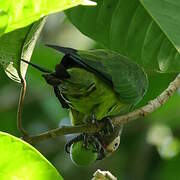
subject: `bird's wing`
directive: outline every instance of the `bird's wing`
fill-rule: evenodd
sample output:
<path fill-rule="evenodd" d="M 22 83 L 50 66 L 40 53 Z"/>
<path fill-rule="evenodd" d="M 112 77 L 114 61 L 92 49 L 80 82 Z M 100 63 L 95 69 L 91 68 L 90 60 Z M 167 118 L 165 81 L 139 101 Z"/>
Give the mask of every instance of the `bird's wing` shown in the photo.
<path fill-rule="evenodd" d="M 142 68 L 137 65 L 137 64 L 125 57 L 120 55 L 120 54 L 110 51 L 106 50 L 95 50 L 91 51 L 79 51 L 77 52 L 81 58 L 82 61 L 90 66 L 94 68 L 101 73 L 110 80 L 112 81 L 114 91 L 119 94 L 119 97 L 126 102 L 131 104 L 135 104 L 140 100 L 141 100 L 144 95 L 145 94 L 148 87 L 148 82 L 147 77 L 145 73 Z"/>
<path fill-rule="evenodd" d="M 52 45 L 47 45 L 50 47 L 62 52 L 67 55 L 67 54 L 71 56 L 71 60 L 80 66 L 94 73 L 112 87 L 117 94 L 120 99 L 130 104 L 135 104 L 140 100 L 141 100 L 145 93 L 148 87 L 148 81 L 146 75 L 142 69 L 142 68 L 137 65 L 137 64 L 125 57 L 115 52 L 107 50 L 99 49 L 100 50 L 78 51 L 74 49 L 56 46 Z M 67 61 L 67 57 L 63 60 Z"/>
<path fill-rule="evenodd" d="M 85 51 L 78 51 L 74 49 L 71 48 L 58 46 L 54 45 L 50 45 L 48 44 L 47 46 L 57 50 L 65 54 L 66 55 L 62 58 L 61 63 L 65 66 L 63 67 L 68 68 L 76 66 L 84 68 L 89 71 L 94 73 L 95 74 L 100 78 L 107 84 L 112 87 L 113 85 L 111 77 L 106 71 L 106 69 L 102 63 L 99 59 L 100 57 L 93 56 L 93 53 L 90 53 L 91 58 L 85 58 L 81 57 L 81 53 Z M 82 56 L 85 55 L 87 54 L 82 54 Z M 80 54 L 78 53 L 81 52 Z"/>

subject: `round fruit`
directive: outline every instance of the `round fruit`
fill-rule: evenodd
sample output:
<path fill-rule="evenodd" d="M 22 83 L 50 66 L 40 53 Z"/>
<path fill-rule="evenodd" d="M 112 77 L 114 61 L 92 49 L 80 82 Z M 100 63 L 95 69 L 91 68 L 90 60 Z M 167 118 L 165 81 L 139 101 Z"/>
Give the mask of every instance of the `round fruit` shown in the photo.
<path fill-rule="evenodd" d="M 98 156 L 99 155 L 95 152 L 93 152 L 93 145 L 89 144 L 89 146 L 87 150 L 83 145 L 83 141 L 78 141 L 80 142 L 77 142 L 71 145 L 70 151 L 70 155 L 71 159 L 73 162 L 74 163 L 79 166 L 87 166 L 94 163 L 96 160 Z"/>

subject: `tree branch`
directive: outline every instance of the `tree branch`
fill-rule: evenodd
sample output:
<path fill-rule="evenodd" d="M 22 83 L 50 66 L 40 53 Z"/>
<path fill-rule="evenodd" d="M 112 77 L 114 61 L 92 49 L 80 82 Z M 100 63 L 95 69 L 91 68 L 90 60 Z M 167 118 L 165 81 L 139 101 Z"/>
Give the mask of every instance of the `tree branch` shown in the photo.
<path fill-rule="evenodd" d="M 174 81 L 173 81 L 169 84 L 168 88 L 164 90 L 161 94 L 154 99 L 148 102 L 148 104 L 136 110 L 122 116 L 118 116 L 114 118 L 113 119 L 113 123 L 116 127 L 116 125 L 125 124 L 129 122 L 129 121 L 136 120 L 136 119 L 144 117 L 158 109 L 160 107 L 167 102 L 169 98 L 173 95 L 180 86 L 180 74 L 178 74 Z"/>
<path fill-rule="evenodd" d="M 148 104 L 136 110 L 121 116 L 114 117 L 112 120 L 112 123 L 116 126 L 120 126 L 129 122 L 130 121 L 138 119 L 144 117 L 153 112 L 167 102 L 168 100 L 180 86 L 180 74 L 178 74 L 174 81 L 173 81 L 169 84 L 168 88 L 164 90 L 161 94 L 154 99 L 150 101 L 149 102 Z M 61 135 L 77 133 L 83 133 L 81 132 L 88 133 L 92 133 L 97 132 L 103 127 L 103 123 L 97 127 L 97 126 L 93 124 L 91 125 L 71 126 L 65 126 L 55 129 L 48 131 L 38 135 L 28 136 L 30 137 L 26 137 L 23 139 L 30 143 L 34 143 L 51 138 L 53 138 Z"/>

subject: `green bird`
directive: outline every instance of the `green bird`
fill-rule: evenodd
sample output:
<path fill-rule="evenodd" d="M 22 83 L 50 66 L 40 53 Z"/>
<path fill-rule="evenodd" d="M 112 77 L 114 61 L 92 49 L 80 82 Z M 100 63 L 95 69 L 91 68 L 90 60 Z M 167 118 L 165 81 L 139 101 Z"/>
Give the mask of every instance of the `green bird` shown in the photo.
<path fill-rule="evenodd" d="M 148 82 L 146 74 L 140 66 L 126 57 L 112 51 L 102 49 L 85 51 L 77 50 L 70 48 L 51 45 L 46 45 L 57 50 L 65 54 L 58 65 L 57 64 L 54 72 L 47 70 L 29 62 L 26 62 L 45 73 L 43 76 L 48 84 L 50 84 L 53 88 L 56 96 L 59 100 L 63 108 L 68 108 L 70 113 L 71 121 L 74 126 L 86 123 L 103 121 L 109 124 L 112 117 L 124 114 L 130 111 L 144 96 L 148 87 Z M 87 141 L 92 144 L 95 150 L 98 154 L 97 159 L 101 159 L 108 156 L 118 148 L 120 141 L 120 135 L 123 127 L 111 127 L 109 132 L 97 133 L 92 135 Z M 79 141 L 83 141 L 85 134 L 81 134 L 66 144 L 66 150 L 69 152 L 68 148 L 74 143 Z"/>

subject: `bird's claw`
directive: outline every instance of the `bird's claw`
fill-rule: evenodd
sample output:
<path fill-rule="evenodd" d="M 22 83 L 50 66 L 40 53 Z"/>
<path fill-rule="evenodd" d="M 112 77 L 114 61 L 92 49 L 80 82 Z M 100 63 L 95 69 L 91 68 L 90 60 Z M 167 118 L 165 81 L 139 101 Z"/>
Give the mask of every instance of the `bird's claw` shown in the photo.
<path fill-rule="evenodd" d="M 94 137 L 93 146 L 94 148 L 94 152 L 100 153 L 101 149 L 102 149 L 102 145 L 100 141 L 97 137 Z"/>
<path fill-rule="evenodd" d="M 65 146 L 65 151 L 68 153 L 70 153 L 70 148 L 73 143 L 80 141 L 84 139 L 84 134 L 81 134 L 79 135 L 74 138 L 73 138 L 66 143 Z"/>
<path fill-rule="evenodd" d="M 94 148 L 94 151 L 99 153 L 101 151 L 102 145 L 100 141 L 96 136 L 87 134 L 85 133 L 83 133 L 79 135 L 72 139 L 68 142 L 65 145 L 65 151 L 68 153 L 70 153 L 70 148 L 72 144 L 79 141 L 83 141 L 83 147 L 88 150 L 90 149 L 90 144 L 92 144 Z"/>
<path fill-rule="evenodd" d="M 92 124 L 96 126 L 98 128 L 100 123 L 96 118 L 94 114 L 93 114 L 89 117 L 91 118 L 86 119 L 86 123 L 90 125 L 92 125 Z"/>
<path fill-rule="evenodd" d="M 111 119 L 108 117 L 107 117 L 103 119 L 103 121 L 105 125 L 103 129 L 102 130 L 103 133 L 105 134 L 109 134 L 113 133 L 115 128 L 113 124 Z"/>
<path fill-rule="evenodd" d="M 99 160 L 101 160 L 105 158 L 105 148 L 104 150 L 103 146 L 98 154 L 97 162 Z"/>

